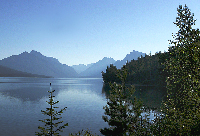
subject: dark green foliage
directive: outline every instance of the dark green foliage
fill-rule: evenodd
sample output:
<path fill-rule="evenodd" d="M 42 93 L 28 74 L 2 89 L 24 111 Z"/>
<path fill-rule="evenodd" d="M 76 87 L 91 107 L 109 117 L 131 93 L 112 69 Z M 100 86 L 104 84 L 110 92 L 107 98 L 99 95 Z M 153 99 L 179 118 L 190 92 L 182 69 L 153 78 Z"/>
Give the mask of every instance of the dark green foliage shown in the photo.
<path fill-rule="evenodd" d="M 110 128 L 105 128 L 100 130 L 100 132 L 104 135 L 109 136 L 113 136 L 134 135 L 144 135 L 147 131 L 147 123 L 145 118 L 141 123 L 142 103 L 142 102 L 136 99 L 136 97 L 132 98 L 135 91 L 134 86 L 129 87 L 129 88 L 125 86 L 125 82 L 127 75 L 127 68 L 126 70 L 124 66 L 123 69 L 118 75 L 119 80 L 120 79 L 122 84 L 113 83 L 112 85 L 110 82 L 110 87 L 111 87 L 109 99 L 108 98 L 107 105 L 104 107 L 105 111 L 105 115 L 108 115 L 106 116 L 102 116 L 103 120 L 109 124 Z M 144 124 L 142 126 L 143 121 Z M 110 118 L 107 117 L 110 116 Z"/>
<path fill-rule="evenodd" d="M 51 91 L 47 91 L 50 93 L 49 97 L 49 101 L 45 101 L 51 106 L 48 108 L 46 108 L 46 111 L 41 110 L 41 112 L 45 115 L 49 116 L 49 119 L 39 120 L 40 121 L 44 123 L 45 123 L 45 127 L 43 127 L 39 126 L 38 129 L 40 129 L 41 132 L 36 132 L 36 135 L 43 136 L 41 135 L 48 136 L 52 136 L 52 135 L 56 136 L 60 136 L 59 134 L 59 130 L 60 132 L 64 131 L 62 129 L 66 127 L 67 125 L 68 127 L 68 123 L 65 124 L 61 126 L 59 124 L 63 123 L 63 121 L 57 121 L 63 117 L 60 117 L 64 110 L 66 110 L 67 107 L 64 108 L 59 111 L 56 111 L 55 108 L 60 108 L 58 107 L 53 106 L 59 102 L 59 101 L 54 102 L 52 98 L 56 96 L 53 96 L 53 92 L 56 90 Z"/>
<path fill-rule="evenodd" d="M 146 55 L 145 57 L 138 58 L 138 60 L 134 60 L 129 63 L 126 64 L 126 66 L 128 70 L 127 82 L 131 84 L 149 85 L 158 85 L 158 83 L 161 83 L 160 76 L 160 69 L 162 68 L 158 61 L 159 59 L 158 54 L 151 56 Z"/>
<path fill-rule="evenodd" d="M 170 44 L 175 45 L 170 47 L 169 48 L 169 56 L 163 64 L 165 65 L 165 70 L 168 76 L 166 81 L 167 83 L 167 101 L 163 103 L 162 112 L 164 113 L 162 119 L 156 120 L 157 122 L 154 127 L 154 134 L 158 135 L 162 135 L 166 134 L 171 135 L 200 135 L 200 41 L 199 30 L 192 29 L 192 25 L 196 22 L 193 19 L 193 15 L 185 4 L 184 8 L 180 5 L 178 9 L 178 16 L 175 23 L 179 29 L 177 35 L 173 35 L 175 39 L 174 42 L 170 40 Z M 158 127 L 163 128 L 162 130 L 159 130 Z"/>
<path fill-rule="evenodd" d="M 136 95 L 136 98 L 141 99 L 143 102 L 144 106 L 155 110 L 155 108 L 158 109 L 160 109 L 161 104 L 163 100 L 166 100 L 166 87 L 158 86 L 152 86 L 144 85 L 142 86 L 138 85 L 140 86 L 135 85 L 135 90 L 136 90 L 134 94 L 135 97 Z M 110 88 L 109 84 L 103 84 L 102 91 L 103 94 L 105 94 L 106 98 L 109 98 L 111 88 Z M 128 83 L 126 86 L 130 86 Z"/>
<path fill-rule="evenodd" d="M 149 89 L 144 89 L 146 90 L 142 92 L 137 86 L 147 86 L 147 88 L 154 87 L 150 94 L 147 98 L 157 98 L 159 95 L 159 101 L 157 101 L 157 105 L 161 105 L 162 100 L 166 99 L 167 92 L 166 91 L 166 84 L 165 79 L 166 81 L 167 74 L 164 70 L 163 72 L 164 66 L 160 63 L 164 62 L 168 55 L 167 53 L 163 53 L 159 52 L 154 55 L 150 56 L 146 55 L 144 56 L 146 57 L 138 58 L 138 60 L 132 60 L 131 62 L 127 62 L 125 66 L 127 69 L 127 76 L 125 80 L 126 84 L 132 84 L 136 86 L 136 91 L 135 95 L 139 98 L 140 94 L 144 94 Z M 114 82 L 118 83 L 122 83 L 121 82 L 117 76 L 118 72 L 122 73 L 122 68 L 118 70 L 117 70 L 115 66 L 111 65 L 110 67 L 107 67 L 106 73 L 102 74 L 105 85 L 106 84 L 110 83 L 108 82 L 114 83 Z M 152 107 L 156 106 L 149 103 L 148 102 L 148 106 Z M 147 102 L 143 103 L 147 106 Z M 113 78 L 113 77 L 117 77 L 118 78 Z"/>
<path fill-rule="evenodd" d="M 127 62 L 126 65 L 127 70 L 128 68 L 128 72 L 126 82 L 128 84 L 150 85 L 162 86 L 166 86 L 164 74 L 162 71 L 164 68 L 159 60 L 160 57 L 163 56 L 161 52 L 160 52 L 153 55 L 151 56 L 145 55 L 145 57 L 138 58 L 138 60 L 132 60 L 131 62 Z M 105 83 L 114 82 L 120 83 L 120 81 L 118 77 L 116 76 L 117 74 L 117 69 L 115 66 L 111 65 L 108 68 L 107 66 L 106 73 L 102 73 L 102 76 Z"/>
<path fill-rule="evenodd" d="M 116 82 L 120 82 L 120 81 L 116 74 L 117 73 L 117 69 L 116 66 L 115 66 L 112 64 L 111 63 L 109 68 L 107 65 L 106 73 L 105 74 L 102 70 L 102 76 L 105 83 L 106 83 L 113 82 L 111 83 Z"/>

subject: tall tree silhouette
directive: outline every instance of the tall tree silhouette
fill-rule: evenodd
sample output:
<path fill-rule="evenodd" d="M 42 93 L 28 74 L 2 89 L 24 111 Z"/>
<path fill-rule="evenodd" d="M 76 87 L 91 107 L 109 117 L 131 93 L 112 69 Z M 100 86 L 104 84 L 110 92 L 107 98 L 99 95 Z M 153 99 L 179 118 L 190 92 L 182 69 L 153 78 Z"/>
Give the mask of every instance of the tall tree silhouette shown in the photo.
<path fill-rule="evenodd" d="M 132 99 L 133 95 L 135 91 L 134 86 L 128 87 L 125 86 L 125 83 L 127 75 L 127 70 L 124 66 L 122 70 L 118 75 L 119 79 L 121 80 L 121 84 L 115 84 L 117 83 L 110 84 L 111 89 L 109 98 L 105 107 L 103 107 L 105 110 L 105 115 L 108 115 L 106 116 L 102 116 L 103 120 L 109 124 L 110 128 L 105 128 L 100 130 L 100 132 L 104 135 L 109 136 L 113 136 L 134 135 L 139 135 L 150 134 L 144 130 L 148 128 L 147 127 L 145 123 L 142 125 L 141 120 L 142 106 L 142 102 L 138 100 L 135 96 L 133 100 Z M 146 122 L 146 118 L 142 121 Z"/>
<path fill-rule="evenodd" d="M 194 25 L 196 21 L 192 18 L 194 16 L 186 5 L 184 7 L 181 5 L 177 8 L 178 16 L 175 23 L 178 28 L 179 26 L 179 31 L 173 36 L 174 40 L 170 40 L 170 44 L 173 45 L 168 49 L 169 53 L 169 57 L 164 64 L 165 66 L 165 70 L 168 76 L 166 81 L 167 83 L 167 102 L 163 103 L 162 112 L 164 113 L 160 122 L 156 125 L 164 128 L 166 128 L 159 132 L 155 132 L 159 135 L 163 135 L 167 133 L 169 135 L 200 135 L 200 128 L 199 130 L 200 123 L 200 65 L 200 42 L 199 29 L 192 29 L 192 25 Z"/>
<path fill-rule="evenodd" d="M 51 88 L 51 82 L 50 85 L 50 91 L 47 91 L 50 93 L 49 97 L 49 101 L 45 101 L 51 106 L 48 108 L 46 108 L 46 111 L 41 110 L 42 114 L 49 116 L 50 118 L 42 120 L 38 120 L 40 121 L 44 123 L 45 123 L 45 127 L 43 127 L 39 126 L 38 129 L 40 129 L 41 132 L 36 132 L 36 135 L 43 136 L 41 135 L 48 136 L 52 136 L 52 135 L 56 136 L 60 136 L 59 131 L 61 132 L 63 131 L 62 129 L 66 127 L 67 125 L 68 127 L 68 123 L 67 123 L 63 125 L 59 125 L 64 122 L 62 121 L 57 121 L 62 118 L 61 115 L 62 114 L 64 110 L 66 110 L 67 107 L 64 108 L 59 111 L 56 111 L 55 109 L 60 107 L 55 107 L 54 105 L 60 102 L 58 101 L 54 102 L 53 97 L 56 97 L 53 94 L 54 91 L 55 93 L 55 90 L 52 91 Z"/>

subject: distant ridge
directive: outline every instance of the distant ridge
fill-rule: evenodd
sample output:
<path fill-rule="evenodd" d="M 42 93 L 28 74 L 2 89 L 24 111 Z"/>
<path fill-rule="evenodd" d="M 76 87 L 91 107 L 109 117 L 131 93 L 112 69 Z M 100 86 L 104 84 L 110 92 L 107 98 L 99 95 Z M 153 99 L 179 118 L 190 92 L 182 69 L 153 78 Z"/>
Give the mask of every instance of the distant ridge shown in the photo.
<path fill-rule="evenodd" d="M 109 67 L 111 63 L 112 64 L 118 68 L 119 69 L 124 65 L 125 65 L 127 61 L 136 60 L 139 58 L 137 57 L 145 56 L 145 53 L 140 52 L 133 50 L 133 51 L 129 53 L 131 54 L 127 54 L 125 58 L 122 60 L 115 61 L 113 58 L 109 58 L 105 57 L 101 60 L 97 61 L 99 62 L 93 63 L 89 67 L 83 64 L 76 65 L 72 66 L 77 72 L 77 73 L 81 73 L 79 75 L 79 77 L 96 77 L 100 78 L 102 77 L 101 72 L 103 71 L 105 72 L 108 65 Z"/>
<path fill-rule="evenodd" d="M 93 65 L 95 63 L 93 63 L 86 65 L 82 64 L 70 66 L 73 68 L 74 68 L 75 71 L 79 74 L 87 69 Z"/>
<path fill-rule="evenodd" d="M 34 50 L 33 49 L 30 53 L 26 52 L 26 51 L 18 55 L 14 55 L 9 57 L 2 60 L 0 60 L 0 65 L 13 69 L 20 71 L 29 73 L 33 74 L 49 76 L 54 77 L 77 77 L 78 75 L 76 71 L 73 68 L 66 65 L 61 64 L 58 60 L 52 57 L 47 57 L 41 54 L 41 53 Z"/>
<path fill-rule="evenodd" d="M 129 53 L 131 54 L 127 54 L 125 58 L 122 60 L 118 60 L 114 63 L 114 67 L 115 66 L 119 69 L 124 65 L 125 65 L 127 61 L 129 62 L 134 59 L 135 60 L 137 60 L 139 56 L 140 58 L 142 54 L 143 58 L 145 55 L 145 53 L 140 52 L 133 50 L 133 51 Z"/>
<path fill-rule="evenodd" d="M 111 64 L 115 63 L 115 60 L 113 58 L 109 58 L 105 57 L 103 59 L 98 61 L 98 62 L 95 63 L 84 71 L 79 74 L 80 77 L 100 77 L 98 78 L 102 77 L 101 72 L 106 70 L 107 66 L 109 66 Z"/>
<path fill-rule="evenodd" d="M 63 64 L 61 64 L 58 60 L 58 59 L 51 57 L 47 57 L 43 55 L 39 52 L 32 50 L 30 53 L 26 52 L 26 51 L 18 55 L 13 55 L 7 58 L 0 60 L 0 65 L 1 65 L 8 68 L 22 72 L 33 74 L 29 76 L 44 75 L 50 77 L 66 78 L 67 77 L 96 77 L 100 78 L 102 77 L 101 73 L 102 71 L 106 71 L 107 66 L 110 66 L 111 63 L 119 69 L 124 65 L 125 65 L 127 61 L 129 62 L 134 59 L 135 60 L 139 59 L 138 58 L 138 57 L 145 56 L 145 53 L 139 52 L 134 50 L 128 54 L 127 54 L 123 60 L 119 60 L 115 61 L 113 58 L 109 58 L 105 57 L 97 62 L 86 65 L 82 64 L 70 66 Z"/>
<path fill-rule="evenodd" d="M 24 72 L 19 71 L 12 69 L 11 69 L 7 67 L 1 66 L 0 64 L 0 77 L 37 77 L 48 78 L 48 76 L 40 75 L 32 74 Z"/>

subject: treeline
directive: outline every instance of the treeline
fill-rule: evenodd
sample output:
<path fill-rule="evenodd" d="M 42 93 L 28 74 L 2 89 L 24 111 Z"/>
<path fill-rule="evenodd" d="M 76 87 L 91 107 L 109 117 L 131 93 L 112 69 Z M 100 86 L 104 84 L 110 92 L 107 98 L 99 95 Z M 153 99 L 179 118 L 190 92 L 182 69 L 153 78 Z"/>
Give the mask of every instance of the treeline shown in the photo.
<path fill-rule="evenodd" d="M 147 85 L 166 86 L 166 82 L 165 82 L 167 74 L 164 70 L 163 72 L 164 66 L 161 64 L 165 62 L 165 60 L 169 58 L 169 56 L 168 52 L 164 52 L 164 53 L 159 52 L 154 55 L 145 55 L 145 57 L 141 56 L 142 57 L 138 57 L 138 60 L 132 60 L 131 62 L 127 62 L 122 68 L 118 70 L 113 64 L 110 64 L 110 67 L 107 67 L 106 72 L 107 73 L 102 72 L 102 75 L 104 83 L 114 83 L 112 82 L 120 83 L 120 80 L 118 76 L 117 78 L 117 74 L 123 70 L 125 67 L 128 71 L 128 74 L 126 79 L 126 83 L 131 84 Z"/>
<path fill-rule="evenodd" d="M 122 72 L 125 68 L 127 71 L 127 76 L 125 80 L 127 86 L 128 85 L 135 85 L 135 87 L 136 91 L 134 95 L 138 98 L 142 100 L 144 105 L 147 107 L 152 108 L 160 108 L 162 101 L 166 99 L 167 94 L 166 83 L 165 81 L 167 76 L 167 72 L 163 71 L 164 69 L 164 65 L 161 65 L 169 58 L 169 54 L 168 52 L 164 52 L 164 53 L 159 52 L 154 55 L 147 55 L 139 57 L 138 56 L 138 60 L 132 60 L 131 62 L 127 62 L 121 69 L 117 69 L 112 63 L 106 70 L 106 73 L 102 72 L 102 76 L 104 81 L 103 92 L 107 95 L 105 96 L 109 96 L 109 92 L 110 88 L 109 87 L 109 83 L 113 83 L 115 82 L 121 84 L 121 81 L 118 75 L 124 73 Z"/>

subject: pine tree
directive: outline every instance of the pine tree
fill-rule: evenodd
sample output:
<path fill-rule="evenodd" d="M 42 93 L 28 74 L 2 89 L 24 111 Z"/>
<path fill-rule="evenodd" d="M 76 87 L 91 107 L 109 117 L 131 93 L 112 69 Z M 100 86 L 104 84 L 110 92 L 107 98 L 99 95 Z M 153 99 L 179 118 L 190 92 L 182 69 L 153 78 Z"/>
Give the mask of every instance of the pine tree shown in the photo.
<path fill-rule="evenodd" d="M 110 83 L 110 87 L 111 87 L 109 99 L 108 98 L 107 105 L 104 107 L 105 111 L 105 115 L 108 115 L 106 116 L 102 116 L 103 120 L 109 124 L 110 128 L 105 128 L 100 130 L 100 132 L 104 135 L 109 136 L 113 136 L 134 135 L 141 135 L 146 134 L 146 129 L 148 129 L 144 126 L 147 124 L 142 125 L 141 120 L 142 106 L 142 102 L 136 99 L 136 97 L 132 100 L 134 92 L 135 92 L 134 86 L 128 87 L 125 86 L 125 83 L 127 75 L 127 69 L 124 67 L 121 71 L 122 74 L 118 74 L 119 79 L 121 79 L 122 84 Z M 107 117 L 110 116 L 110 118 Z"/>
<path fill-rule="evenodd" d="M 117 70 L 116 66 L 115 66 L 112 64 L 111 63 L 109 68 L 107 65 L 106 73 L 105 74 L 102 70 L 101 74 L 102 72 L 102 77 L 105 83 L 106 83 L 113 82 L 111 83 L 116 82 L 120 82 L 118 77 L 116 76 Z"/>
<path fill-rule="evenodd" d="M 62 114 L 64 110 L 66 110 L 67 107 L 64 108 L 59 111 L 56 111 L 55 109 L 60 107 L 55 107 L 54 105 L 60 102 L 58 101 L 54 102 L 53 97 L 56 97 L 54 96 L 53 96 L 53 92 L 55 92 L 55 90 L 51 91 L 52 90 L 48 91 L 50 93 L 49 97 L 49 101 L 45 101 L 50 105 L 50 108 L 46 108 L 46 111 L 41 110 L 42 114 L 46 115 L 50 117 L 49 119 L 39 120 L 40 121 L 44 123 L 45 123 L 45 127 L 43 127 L 39 126 L 38 129 L 40 129 L 41 132 L 36 132 L 36 135 L 43 136 L 41 135 L 48 136 L 52 136 L 52 135 L 56 136 L 60 136 L 58 131 L 63 132 L 63 130 L 62 129 L 66 127 L 67 125 L 68 127 L 68 123 L 65 124 L 61 126 L 59 124 L 63 123 L 63 121 L 57 121 L 62 118 L 61 115 Z M 51 87 L 51 82 L 50 85 Z"/>
<path fill-rule="evenodd" d="M 165 70 L 168 76 L 166 81 L 167 83 L 167 90 L 168 94 L 167 97 L 167 101 L 163 105 L 162 109 L 164 114 L 161 119 L 157 126 L 164 128 L 159 132 L 155 132 L 159 135 L 165 134 L 170 135 L 199 135 L 200 133 L 200 101 L 200 42 L 199 29 L 192 29 L 192 25 L 194 25 L 196 20 L 193 19 L 194 14 L 192 14 L 186 5 L 183 7 L 180 5 L 178 9 L 178 16 L 175 23 L 179 30 L 177 35 L 173 35 L 174 40 L 169 42 L 174 46 L 169 47 L 169 57 L 164 64 L 165 66 Z"/>

